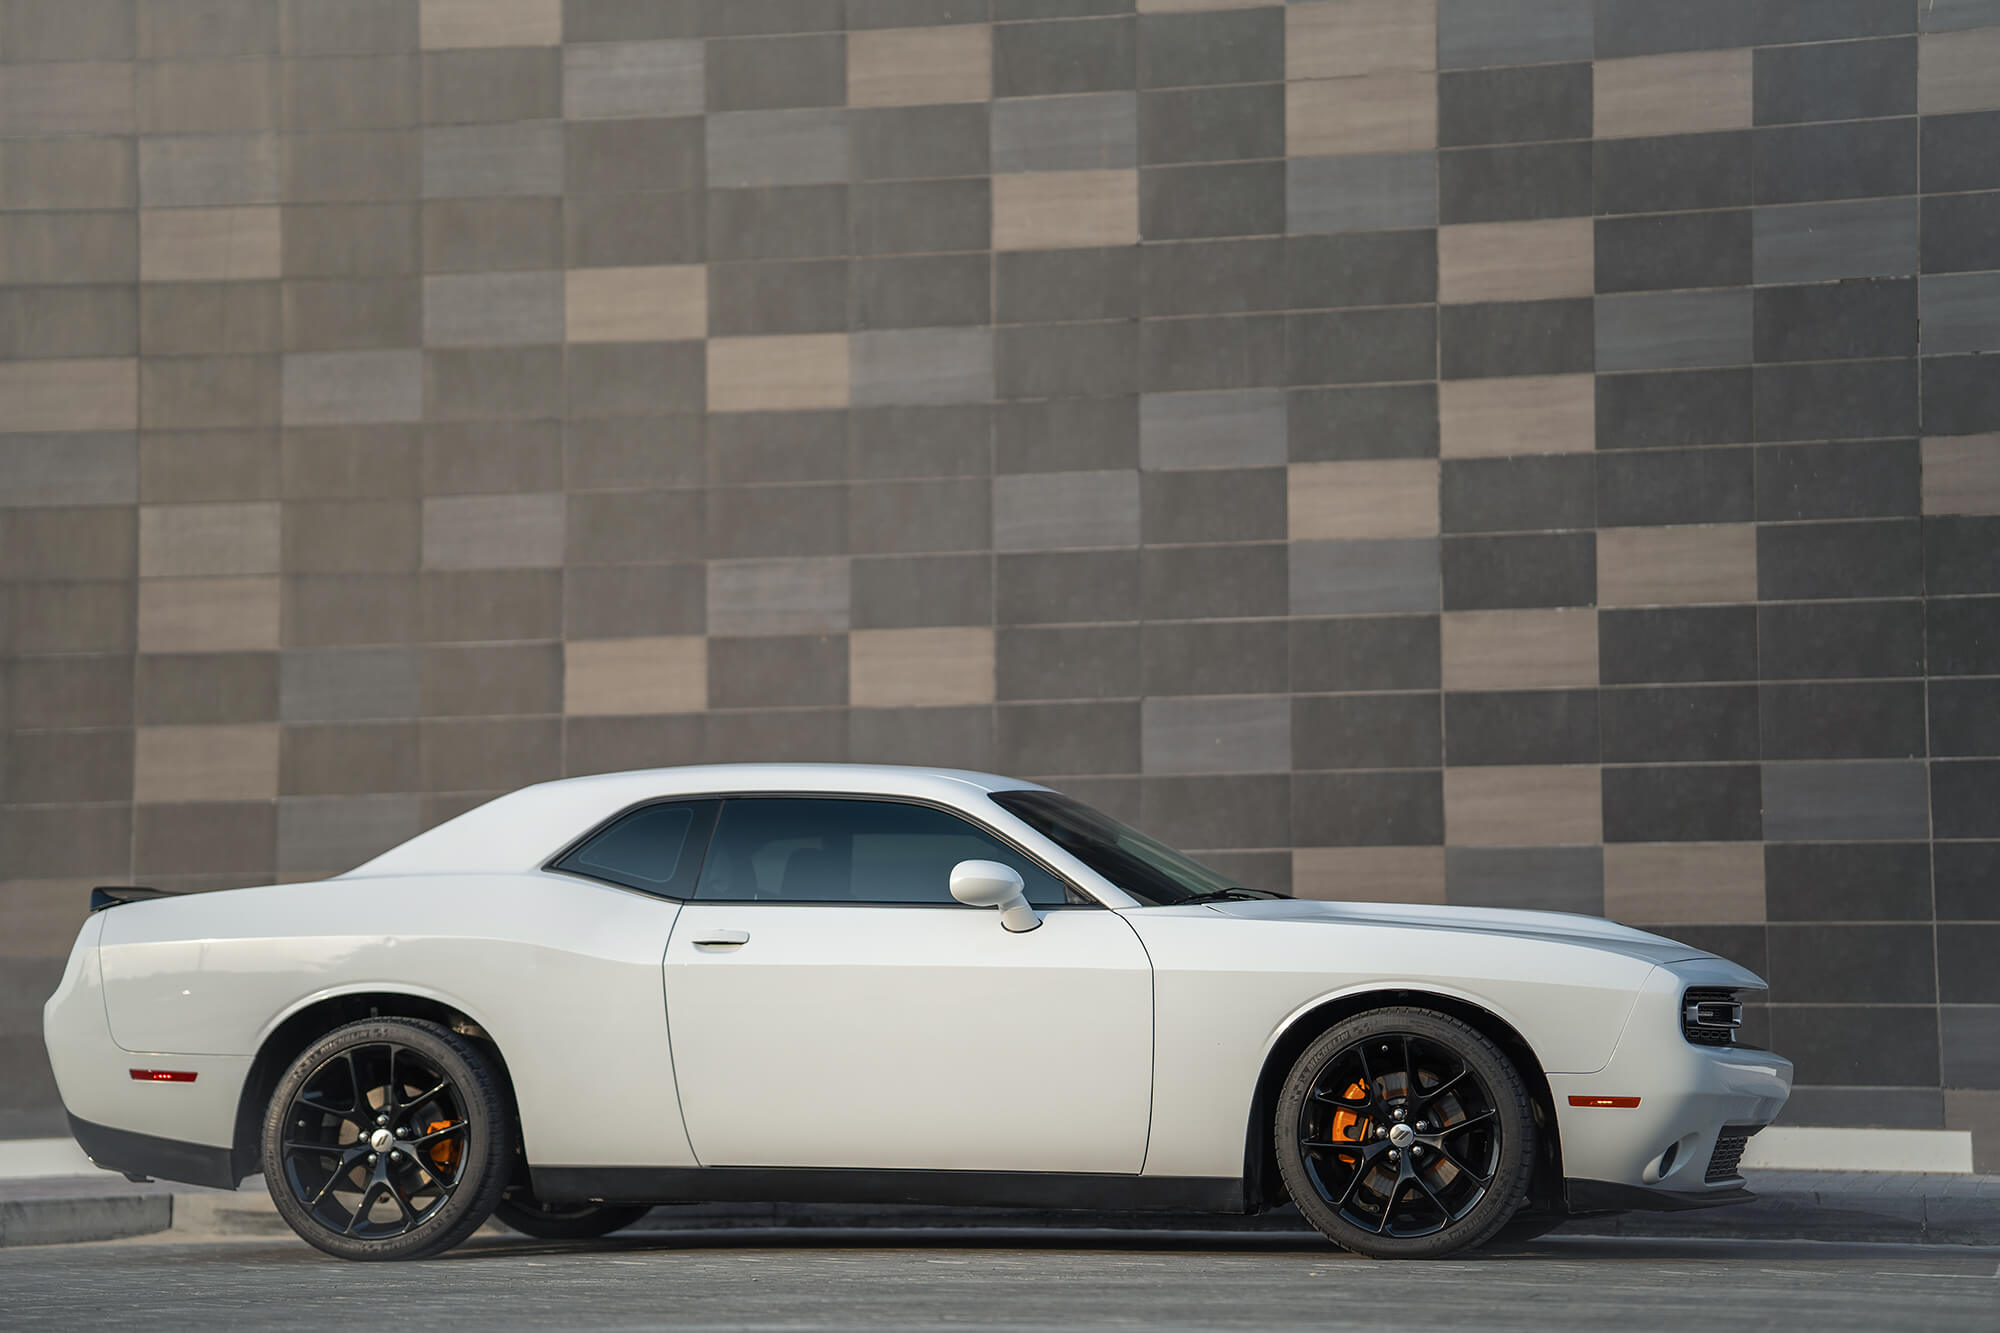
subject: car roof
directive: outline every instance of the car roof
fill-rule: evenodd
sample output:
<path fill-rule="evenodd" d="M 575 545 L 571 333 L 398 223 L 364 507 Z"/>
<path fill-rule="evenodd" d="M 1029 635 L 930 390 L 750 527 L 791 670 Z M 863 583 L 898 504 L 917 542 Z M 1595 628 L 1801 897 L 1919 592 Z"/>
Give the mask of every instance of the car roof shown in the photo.
<path fill-rule="evenodd" d="M 655 768 L 560 779 L 526 787 L 486 802 L 391 849 L 340 877 L 468 873 L 514 873 L 534 869 L 579 835 L 626 808 L 654 800 L 693 796 L 766 792 L 897 796 L 963 806 L 984 792 L 1038 788 L 1037 784 L 976 771 L 906 766 L 824 763 L 742 763 Z"/>

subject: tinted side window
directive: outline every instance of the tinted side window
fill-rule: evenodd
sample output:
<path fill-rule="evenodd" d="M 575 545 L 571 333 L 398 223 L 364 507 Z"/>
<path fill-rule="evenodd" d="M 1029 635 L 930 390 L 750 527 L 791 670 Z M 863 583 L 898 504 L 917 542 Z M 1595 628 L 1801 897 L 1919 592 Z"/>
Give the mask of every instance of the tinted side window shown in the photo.
<path fill-rule="evenodd" d="M 1061 906 L 1070 900 L 1063 882 L 994 836 L 943 810 L 905 803 L 827 798 L 735 798 L 725 802 L 695 897 L 705 900 L 955 905 L 949 890 L 949 871 L 962 860 L 994 860 L 1014 867 L 1022 876 L 1028 900 L 1039 907 Z"/>
<path fill-rule="evenodd" d="M 642 807 L 613 822 L 561 859 L 555 868 L 665 896 L 684 898 L 690 894 L 700 870 L 702 855 L 715 815 L 716 801 L 694 801 L 656 804 Z"/>

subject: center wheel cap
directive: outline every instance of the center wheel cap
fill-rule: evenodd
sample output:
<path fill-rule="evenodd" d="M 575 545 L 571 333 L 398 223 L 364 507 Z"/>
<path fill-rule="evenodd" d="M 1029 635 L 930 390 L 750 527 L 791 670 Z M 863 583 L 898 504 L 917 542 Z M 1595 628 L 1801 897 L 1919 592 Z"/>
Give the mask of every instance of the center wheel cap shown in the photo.
<path fill-rule="evenodd" d="M 1409 1147 L 1416 1140 L 1416 1134 L 1413 1128 L 1405 1123 L 1399 1123 L 1392 1127 L 1389 1134 L 1389 1140 L 1392 1146 L 1401 1149 Z"/>
<path fill-rule="evenodd" d="M 378 1153 L 387 1152 L 395 1143 L 394 1135 L 387 1128 L 376 1128 L 369 1137 L 369 1146 Z"/>

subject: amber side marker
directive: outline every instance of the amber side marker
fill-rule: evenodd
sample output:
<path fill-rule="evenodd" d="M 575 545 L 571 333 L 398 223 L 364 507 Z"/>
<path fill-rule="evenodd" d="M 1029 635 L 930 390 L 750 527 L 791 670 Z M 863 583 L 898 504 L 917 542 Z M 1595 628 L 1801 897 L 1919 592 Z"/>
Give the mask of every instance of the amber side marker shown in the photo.
<path fill-rule="evenodd" d="M 196 1071 L 188 1071 L 145 1069 L 134 1068 L 129 1071 L 130 1077 L 136 1081 L 186 1083 L 196 1082 L 197 1075 Z"/>
<path fill-rule="evenodd" d="M 1601 1096 L 1571 1095 L 1568 1100 L 1571 1107 L 1619 1109 L 1635 1109 L 1640 1105 L 1641 1097 Z"/>

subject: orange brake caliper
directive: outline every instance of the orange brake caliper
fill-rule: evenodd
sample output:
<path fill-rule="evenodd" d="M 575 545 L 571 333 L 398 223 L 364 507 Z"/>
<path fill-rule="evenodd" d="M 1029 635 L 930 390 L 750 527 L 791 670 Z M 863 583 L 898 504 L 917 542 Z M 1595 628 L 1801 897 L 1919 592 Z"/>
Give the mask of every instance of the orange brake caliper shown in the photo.
<path fill-rule="evenodd" d="M 440 1139 L 429 1146 L 427 1151 L 431 1161 L 439 1167 L 448 1170 L 455 1164 L 458 1148 L 456 1141 L 452 1139 Z M 451 1121 L 432 1121 L 427 1125 L 426 1134 L 435 1133 L 450 1126 Z"/>
<path fill-rule="evenodd" d="M 1328 1137 L 1330 1141 L 1339 1142 L 1343 1141 L 1358 1142 L 1364 1140 L 1368 1125 L 1366 1115 L 1343 1108 L 1335 1111 L 1330 1124 Z M 1368 1094 L 1367 1085 L 1357 1079 L 1341 1095 L 1350 1101 L 1365 1098 Z"/>

